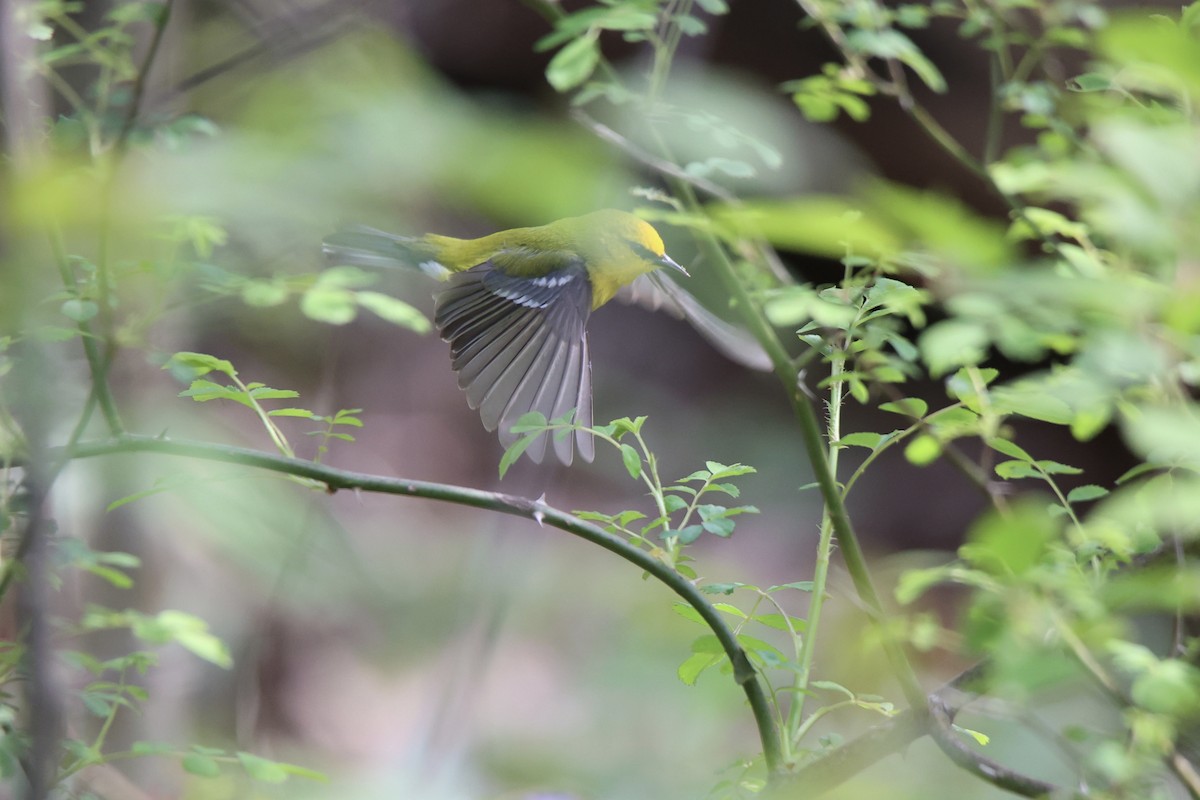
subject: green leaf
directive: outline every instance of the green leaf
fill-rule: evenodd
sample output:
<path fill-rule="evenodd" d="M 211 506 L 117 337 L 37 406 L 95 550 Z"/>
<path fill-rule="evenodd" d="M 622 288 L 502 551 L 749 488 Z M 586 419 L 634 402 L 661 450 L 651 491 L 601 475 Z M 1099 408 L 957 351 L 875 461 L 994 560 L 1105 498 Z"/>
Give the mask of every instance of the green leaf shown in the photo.
<path fill-rule="evenodd" d="M 780 650 L 773 645 L 759 638 L 742 633 L 736 637 L 739 644 L 747 651 L 748 655 L 761 657 L 769 666 L 781 666 L 787 662 Z"/>
<path fill-rule="evenodd" d="M 940 457 L 942 450 L 942 443 L 936 438 L 925 433 L 916 437 L 905 447 L 904 454 L 906 459 L 915 466 L 925 466 L 934 462 Z"/>
<path fill-rule="evenodd" d="M 279 281 L 255 280 L 250 280 L 243 285 L 240 292 L 241 298 L 245 304 L 255 307 L 271 307 L 280 305 L 287 300 L 289 293 L 288 287 Z"/>
<path fill-rule="evenodd" d="M 96 565 L 86 567 L 87 572 L 100 578 L 116 588 L 127 589 L 133 585 L 133 580 L 126 574 L 115 569 Z"/>
<path fill-rule="evenodd" d="M 721 663 L 725 658 L 723 651 L 721 654 L 703 653 L 694 653 L 683 662 L 678 669 L 677 673 L 680 679 L 685 685 L 694 686 L 699 676 L 708 669 Z"/>
<path fill-rule="evenodd" d="M 978 323 L 963 319 L 949 319 L 934 324 L 921 333 L 918 339 L 918 346 L 933 376 L 938 377 L 962 366 L 974 366 L 986 358 L 989 342 L 987 331 Z"/>
<path fill-rule="evenodd" d="M 299 393 L 293 390 L 280 390 L 256 384 L 251 384 L 247 386 L 250 390 L 248 395 L 256 400 L 281 399 L 289 399 L 298 397 Z"/>
<path fill-rule="evenodd" d="M 707 626 L 707 623 L 695 608 L 686 603 L 678 602 L 672 605 L 672 609 L 680 616 L 691 621 Z"/>
<path fill-rule="evenodd" d="M 931 588 L 947 580 L 951 567 L 945 565 L 920 569 L 912 569 L 904 571 L 897 582 L 894 592 L 897 602 L 903 605 L 908 605 L 918 598 Z"/>
<path fill-rule="evenodd" d="M 237 374 L 231 362 L 201 353 L 182 351 L 176 353 L 163 365 L 162 369 L 170 369 L 182 367 L 190 371 L 191 377 L 200 377 L 212 371 L 217 371 L 234 378 Z"/>
<path fill-rule="evenodd" d="M 636 449 L 630 445 L 621 443 L 620 448 L 623 463 L 631 478 L 636 479 L 641 475 L 642 469 L 642 461 L 640 456 Z"/>
<path fill-rule="evenodd" d="M 710 533 L 723 538 L 727 538 L 733 533 L 736 524 L 733 520 L 724 518 L 707 520 L 700 525 L 704 530 Z"/>
<path fill-rule="evenodd" d="M 1037 460 L 1036 464 L 1042 471 L 1048 474 L 1067 474 L 1069 475 L 1080 474 L 1084 471 L 1079 468 L 1050 460 Z"/>
<path fill-rule="evenodd" d="M 938 93 L 945 92 L 947 88 L 945 80 L 938 69 L 917 47 L 907 35 L 895 29 L 876 30 L 862 28 L 851 31 L 847 36 L 848 42 L 853 48 L 877 57 L 888 59 L 896 59 L 910 67 L 929 88 Z"/>
<path fill-rule="evenodd" d="M 1197 55 L 1196 41 L 1189 33 L 1161 18 L 1156 19 L 1142 10 L 1116 14 L 1111 23 L 1098 36 L 1099 51 L 1118 64 L 1140 68 L 1150 65 L 1161 68 L 1170 75 L 1169 81 L 1185 82 L 1194 91 L 1200 87 L 1200 59 Z"/>
<path fill-rule="evenodd" d="M 252 754 L 239 751 L 237 757 L 246 773 L 254 779 L 262 782 L 275 784 L 285 782 L 288 777 L 288 771 L 280 764 Z"/>
<path fill-rule="evenodd" d="M 792 95 L 793 100 L 807 121 L 817 123 L 825 123 L 834 121 L 838 115 L 840 107 L 832 93 L 798 92 Z"/>
<path fill-rule="evenodd" d="M 105 15 L 114 22 L 122 24 L 128 24 L 136 22 L 150 22 L 156 24 L 160 24 L 165 20 L 166 4 L 162 2 L 141 2 L 127 2 L 110 9 Z"/>
<path fill-rule="evenodd" d="M 135 634 L 147 641 L 154 642 L 175 642 L 199 657 L 224 668 L 230 668 L 233 663 L 232 657 L 223 642 L 208 631 L 208 624 L 202 619 L 191 614 L 175 610 L 164 610 L 152 618 L 136 621 L 132 627 Z"/>
<path fill-rule="evenodd" d="M 615 428 L 614 437 L 618 439 L 626 433 L 635 434 L 639 433 L 647 419 L 645 415 L 633 419 L 625 417 L 613 420 L 612 424 Z"/>
<path fill-rule="evenodd" d="M 959 551 L 960 556 L 975 566 L 1001 577 L 1023 575 L 1036 565 L 1058 534 L 1057 524 L 1046 514 L 1044 502 L 1030 498 L 1012 504 L 1005 515 L 992 511 L 975 524 L 968 535 L 969 543 L 962 546 Z"/>
<path fill-rule="evenodd" d="M 802 200 L 749 202 L 733 206 L 713 205 L 710 210 L 714 220 L 730 229 L 742 238 L 761 238 L 780 248 L 838 258 L 850 253 L 880 258 L 900 253 L 902 240 L 885 221 L 865 213 L 861 206 L 836 197 L 809 197 Z"/>
<path fill-rule="evenodd" d="M 187 390 L 179 393 L 179 397 L 189 397 L 198 402 L 205 402 L 222 399 L 232 400 L 248 407 L 253 407 L 246 392 L 233 387 L 222 386 L 206 380 L 194 380 Z"/>
<path fill-rule="evenodd" d="M 184 770 L 189 773 L 200 777 L 209 778 L 219 777 L 220 773 L 220 766 L 214 759 L 208 756 L 197 753 L 189 753 L 183 757 L 181 764 Z"/>
<path fill-rule="evenodd" d="M 1007 480 L 1034 478 L 1039 478 L 1043 477 L 1042 475 L 1032 463 L 1018 460 L 1010 460 L 996 464 L 994 468 L 995 473 L 1000 477 Z"/>
<path fill-rule="evenodd" d="M 855 695 L 852 691 L 838 683 L 826 680 L 817 680 L 810 683 L 810 687 L 822 690 L 839 692 L 845 695 L 850 699 L 854 699 Z"/>
<path fill-rule="evenodd" d="M 674 513 L 682 510 L 688 508 L 688 501 L 684 498 L 677 495 L 666 495 L 664 498 L 664 507 L 668 513 Z"/>
<path fill-rule="evenodd" d="M 1109 494 L 1109 490 L 1094 484 L 1088 484 L 1079 486 L 1071 490 L 1066 497 L 1069 503 L 1084 502 L 1097 499 L 1105 496 Z"/>
<path fill-rule="evenodd" d="M 879 406 L 879 410 L 899 414 L 916 418 L 921 418 L 925 416 L 928 410 L 928 403 L 920 398 L 904 398 L 897 401 L 884 403 Z"/>
<path fill-rule="evenodd" d="M 315 419 L 318 417 L 313 412 L 306 409 L 298 408 L 285 408 L 267 411 L 267 415 L 273 417 L 296 417 L 310 419 Z"/>
<path fill-rule="evenodd" d="M 958 732 L 966 735 L 974 739 L 980 746 L 987 746 L 990 741 L 990 737 L 981 732 L 954 724 L 953 729 Z"/>
<path fill-rule="evenodd" d="M 987 440 L 987 444 L 993 449 L 1012 458 L 1032 463 L 1034 459 L 1023 449 L 1012 441 L 996 437 Z"/>
<path fill-rule="evenodd" d="M 712 480 L 719 480 L 724 478 L 735 477 L 756 473 L 756 468 L 740 464 L 725 465 L 712 461 L 707 461 L 706 466 L 710 473 Z"/>
<path fill-rule="evenodd" d="M 431 331 L 431 323 L 421 312 L 409 304 L 385 294 L 372 291 L 358 291 L 356 297 L 359 305 L 371 311 L 383 319 L 396 325 L 402 326 L 423 334 Z"/>
<path fill-rule="evenodd" d="M 1191 410 L 1148 406 L 1140 408 L 1135 414 L 1127 415 L 1122 426 L 1125 437 L 1131 448 L 1149 462 L 1162 465 L 1185 465 L 1193 469 L 1200 469 L 1200 420 Z"/>
<path fill-rule="evenodd" d="M 741 619 L 747 619 L 748 615 L 739 608 L 728 603 L 722 603 L 718 602 L 713 604 L 714 608 L 723 612 L 728 613 Z"/>
<path fill-rule="evenodd" d="M 99 307 L 95 302 L 76 299 L 72 299 L 64 302 L 60 307 L 60 313 L 75 322 L 80 323 L 87 322 L 97 315 L 99 311 Z"/>
<path fill-rule="evenodd" d="M 531 411 L 519 417 L 509 430 L 510 433 L 519 434 L 544 431 L 548 424 L 543 413 L 536 411 Z"/>
<path fill-rule="evenodd" d="M 344 325 L 354 320 L 357 315 L 357 299 L 355 293 L 347 289 L 321 284 L 317 284 L 303 294 L 300 303 L 300 310 L 308 317 L 316 321 L 334 325 Z"/>
<path fill-rule="evenodd" d="M 520 457 L 541 433 L 531 433 L 520 438 L 505 450 L 499 465 L 499 477 L 503 478 L 509 469 Z"/>
<path fill-rule="evenodd" d="M 376 273 L 369 272 L 354 266 L 340 265 L 327 268 L 317 276 L 316 286 L 322 289 L 357 289 L 374 284 L 379 277 Z"/>
<path fill-rule="evenodd" d="M 847 435 L 838 440 L 836 444 L 840 446 L 855 446 L 864 447 L 868 449 L 874 450 L 889 437 L 883 434 L 870 432 L 856 432 Z"/>
<path fill-rule="evenodd" d="M 735 582 L 727 583 L 713 583 L 702 585 L 699 590 L 706 594 L 719 594 L 730 595 L 737 589 L 745 586 L 747 584 Z"/>
<path fill-rule="evenodd" d="M 131 494 L 113 501 L 105 508 L 106 512 L 111 511 L 122 506 L 163 492 L 170 491 L 178 487 L 176 482 L 169 482 L 164 480 L 162 483 L 152 488 Z"/>
<path fill-rule="evenodd" d="M 767 589 L 768 592 L 773 592 L 782 589 L 793 589 L 805 592 L 812 592 L 815 584 L 810 580 L 793 582 L 772 586 Z"/>
<path fill-rule="evenodd" d="M 566 44 L 551 60 L 546 69 L 547 80 L 556 91 L 565 92 L 583 83 L 592 75 L 600 60 L 600 52 L 596 34 L 590 30 L 588 33 Z"/>
<path fill-rule="evenodd" d="M 789 620 L 791 624 L 791 630 L 798 632 L 802 632 L 806 629 L 807 621 L 801 618 L 788 616 L 776 613 L 756 615 L 753 620 L 768 627 L 780 630 L 789 631 Z"/>
<path fill-rule="evenodd" d="M 1064 400 L 1049 394 L 1035 386 L 1002 386 L 994 390 L 991 397 L 994 408 L 999 411 L 1019 414 L 1026 417 L 1060 425 L 1069 425 L 1075 414 Z"/>
<path fill-rule="evenodd" d="M 1156 714 L 1166 715 L 1178 719 L 1192 718 L 1200 708 L 1200 671 L 1192 665 L 1177 659 L 1165 659 L 1153 664 L 1135 678 L 1130 691 L 1131 698 L 1138 706 Z"/>

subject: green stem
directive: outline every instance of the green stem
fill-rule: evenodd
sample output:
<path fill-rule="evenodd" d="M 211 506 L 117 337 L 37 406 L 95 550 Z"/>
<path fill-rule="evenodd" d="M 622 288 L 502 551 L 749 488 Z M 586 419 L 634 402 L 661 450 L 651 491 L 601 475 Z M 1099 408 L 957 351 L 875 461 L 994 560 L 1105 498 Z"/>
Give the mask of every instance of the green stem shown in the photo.
<path fill-rule="evenodd" d="M 812 405 L 802 394 L 792 362 L 780 340 L 743 284 L 724 250 L 712 233 L 697 232 L 698 244 L 738 307 L 751 332 L 769 355 L 777 376 L 783 384 L 799 427 L 805 452 L 812 467 L 846 566 L 858 595 L 875 623 L 879 625 L 884 649 L 895 676 L 907 701 L 919 715 L 927 712 L 927 700 L 904 650 L 887 629 L 884 610 L 872 580 L 861 545 L 851 523 L 827 457 L 826 447 L 817 417 Z M 670 178 L 669 185 L 691 211 L 698 211 L 700 207 L 691 184 Z"/>
<path fill-rule="evenodd" d="M 677 17 L 690 14 L 692 9 L 692 0 L 669 3 L 665 12 L 664 30 L 655 46 L 654 62 L 648 91 L 645 99 L 647 107 L 653 106 L 660 98 L 682 35 L 682 30 L 675 20 Z"/>
<path fill-rule="evenodd" d="M 795 682 L 795 690 L 787 722 L 787 741 L 794 750 L 821 709 L 807 722 L 803 719 L 804 706 L 811 677 L 816 644 L 825 597 L 829 566 L 832 560 L 833 544 L 833 526 L 831 517 L 826 507 L 821 524 L 806 631 L 802 645 L 799 670 Z M 838 466 L 839 447 L 835 444 L 840 438 L 840 420 L 844 394 L 844 383 L 838 379 L 844 370 L 845 354 L 839 349 L 831 360 L 831 387 L 827 436 L 830 443 L 828 450 L 829 469 L 836 477 Z"/>
<path fill-rule="evenodd" d="M 93 394 L 98 402 L 110 432 L 114 435 L 119 435 L 124 430 L 107 379 L 107 368 L 96 344 L 95 334 L 87 320 L 76 323 L 93 382 Z M 71 271 L 61 234 L 56 232 L 50 236 L 51 247 L 60 276 L 65 288 L 73 296 L 77 296 L 76 281 Z"/>
<path fill-rule="evenodd" d="M 341 470 L 310 462 L 232 446 L 123 434 L 106 441 L 80 443 L 70 455 L 74 458 L 88 458 L 132 452 L 154 453 L 235 464 L 317 481 L 332 491 L 346 489 L 438 500 L 522 517 L 565 531 L 608 550 L 656 578 L 695 609 L 715 635 L 732 665 L 734 678 L 745 694 L 755 719 L 768 770 L 775 773 L 780 763 L 780 743 L 769 700 L 749 659 L 720 614 L 693 583 L 647 552 L 602 528 L 540 502 L 522 497 L 430 482 L 395 478 Z"/>
<path fill-rule="evenodd" d="M 159 11 L 154 23 L 155 27 L 145 56 L 139 69 L 132 88 L 130 101 L 123 119 L 121 127 L 114 142 L 114 148 L 118 154 L 122 154 L 127 147 L 129 137 L 137 118 L 144 95 L 150 69 L 159 51 L 167 25 L 172 13 L 175 0 L 166 0 Z"/>

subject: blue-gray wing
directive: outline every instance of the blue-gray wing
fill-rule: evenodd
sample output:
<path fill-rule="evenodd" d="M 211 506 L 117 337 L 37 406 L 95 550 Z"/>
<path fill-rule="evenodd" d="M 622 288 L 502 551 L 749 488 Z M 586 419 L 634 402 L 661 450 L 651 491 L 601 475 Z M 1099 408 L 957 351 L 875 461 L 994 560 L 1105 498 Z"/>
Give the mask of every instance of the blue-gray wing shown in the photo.
<path fill-rule="evenodd" d="M 497 270 L 490 261 L 451 276 L 435 294 L 435 324 L 444 340 L 450 342 L 452 364 L 471 407 L 478 409 L 487 430 L 499 430 L 500 441 L 507 447 L 519 438 L 509 430 L 522 415 L 537 410 L 549 421 L 575 411 L 574 421 L 589 427 L 592 423 L 591 386 L 586 324 L 591 308 L 592 292 L 586 269 L 579 260 L 571 260 L 562 268 L 542 277 L 514 277 Z M 590 462 L 595 454 L 591 434 L 578 433 L 555 439 L 543 433 L 525 452 L 539 464 L 550 444 L 561 463 L 571 464 L 576 446 L 582 458 Z"/>
<path fill-rule="evenodd" d="M 747 330 L 722 319 L 705 307 L 688 291 L 660 271 L 642 275 L 619 291 L 615 297 L 624 302 L 639 305 L 653 311 L 663 310 L 675 317 L 686 321 L 723 355 L 751 369 L 766 371 L 772 370 L 772 362 L 764 349 Z"/>

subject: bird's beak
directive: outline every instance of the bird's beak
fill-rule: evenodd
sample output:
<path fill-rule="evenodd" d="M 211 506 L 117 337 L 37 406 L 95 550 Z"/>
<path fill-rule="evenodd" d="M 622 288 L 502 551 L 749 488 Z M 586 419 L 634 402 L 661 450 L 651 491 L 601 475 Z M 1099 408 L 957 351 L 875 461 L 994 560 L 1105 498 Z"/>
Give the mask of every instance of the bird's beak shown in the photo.
<path fill-rule="evenodd" d="M 663 266 L 672 268 L 680 272 L 685 276 L 690 277 L 690 273 L 682 266 L 665 254 L 659 259 L 659 263 Z"/>

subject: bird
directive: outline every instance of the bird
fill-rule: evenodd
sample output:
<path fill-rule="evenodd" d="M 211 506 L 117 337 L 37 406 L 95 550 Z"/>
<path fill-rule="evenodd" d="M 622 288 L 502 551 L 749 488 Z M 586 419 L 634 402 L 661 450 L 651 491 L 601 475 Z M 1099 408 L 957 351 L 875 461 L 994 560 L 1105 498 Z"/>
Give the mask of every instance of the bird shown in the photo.
<path fill-rule="evenodd" d="M 663 239 L 652 225 L 627 211 L 605 209 L 539 226 L 512 228 L 469 240 L 436 234 L 405 236 L 359 225 L 324 237 L 322 247 L 327 263 L 378 268 L 413 267 L 441 282 L 435 292 L 434 325 L 450 346 L 451 364 L 470 407 L 479 411 L 485 429 L 498 432 L 502 445 L 509 447 L 521 437 L 510 429 L 524 415 L 535 410 L 551 421 L 574 413 L 573 422 L 583 429 L 592 426 L 591 369 L 586 328 L 591 313 L 615 298 L 669 311 L 688 320 L 724 353 L 754 369 L 770 369 L 769 358 L 749 334 L 712 314 L 680 286 L 657 271 L 666 269 L 688 277 L 688 271 L 666 254 Z M 587 462 L 595 458 L 592 434 L 581 429 L 568 436 L 538 435 L 524 452 L 538 464 L 550 448 L 563 465 L 571 465 L 575 451 Z"/>

